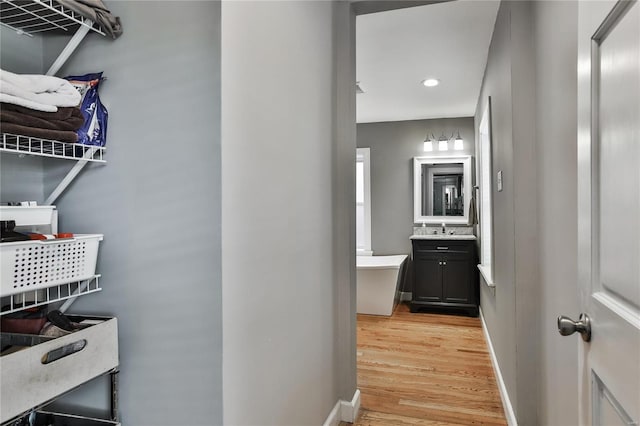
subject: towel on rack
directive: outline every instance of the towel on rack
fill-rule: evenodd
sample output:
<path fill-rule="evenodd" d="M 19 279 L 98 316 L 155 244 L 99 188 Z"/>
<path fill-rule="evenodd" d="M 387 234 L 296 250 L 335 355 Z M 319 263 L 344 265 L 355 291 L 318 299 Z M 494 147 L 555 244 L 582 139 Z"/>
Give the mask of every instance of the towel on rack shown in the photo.
<path fill-rule="evenodd" d="M 470 201 L 468 219 L 468 225 L 470 226 L 477 225 L 478 221 L 476 199 L 475 195 L 471 197 Z"/>
<path fill-rule="evenodd" d="M 76 143 L 78 140 L 78 136 L 75 131 L 44 129 L 25 126 L 13 123 L 4 122 L 0 122 L 0 132 L 49 140 L 72 143 Z"/>
<path fill-rule="evenodd" d="M 55 0 L 61 5 L 95 22 L 108 34 L 114 39 L 118 37 L 122 34 L 122 26 L 119 17 L 115 17 L 106 7 L 101 0 Z"/>
<path fill-rule="evenodd" d="M 41 75 L 22 75 L 16 74 L 0 69 L 0 101 L 3 102 L 22 106 L 40 111 L 51 112 L 57 111 L 57 107 L 74 107 L 79 105 L 81 98 L 80 93 L 67 81 L 57 77 Z"/>
<path fill-rule="evenodd" d="M 58 111 L 54 112 L 44 112 L 30 109 L 13 104 L 0 103 L 0 110 L 13 111 L 48 120 L 67 120 L 74 116 L 82 116 L 82 114 L 79 107 L 64 107 L 58 108 Z"/>
<path fill-rule="evenodd" d="M 57 112 L 53 112 L 49 113 L 29 110 L 29 109 L 9 104 L 0 104 L 0 122 L 17 124 L 22 126 L 43 129 L 70 131 L 76 131 L 84 124 L 84 119 L 79 108 L 65 107 L 60 107 Z"/>

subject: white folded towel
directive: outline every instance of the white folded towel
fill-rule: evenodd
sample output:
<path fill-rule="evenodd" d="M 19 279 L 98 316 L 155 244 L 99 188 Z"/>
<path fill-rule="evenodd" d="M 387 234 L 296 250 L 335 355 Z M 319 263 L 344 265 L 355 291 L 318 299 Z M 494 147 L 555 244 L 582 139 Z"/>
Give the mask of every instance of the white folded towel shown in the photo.
<path fill-rule="evenodd" d="M 57 107 L 73 107 L 79 105 L 81 98 L 80 93 L 66 80 L 54 76 L 36 75 L 19 75 L 0 69 L 0 101 L 19 105 L 40 111 L 53 112 L 57 111 Z"/>
<path fill-rule="evenodd" d="M 21 106 L 27 108 L 34 110 L 45 112 L 57 112 L 58 107 L 50 105 L 46 105 L 26 99 L 6 94 L 0 92 L 0 102 L 5 103 Z M 0 83 L 0 87 L 3 85 Z"/>

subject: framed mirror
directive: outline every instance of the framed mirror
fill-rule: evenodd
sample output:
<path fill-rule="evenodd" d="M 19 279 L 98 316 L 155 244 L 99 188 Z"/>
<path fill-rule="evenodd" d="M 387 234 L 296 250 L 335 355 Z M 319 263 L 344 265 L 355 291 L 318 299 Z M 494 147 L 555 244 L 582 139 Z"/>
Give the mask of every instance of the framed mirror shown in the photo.
<path fill-rule="evenodd" d="M 471 156 L 448 156 L 428 157 L 414 157 L 414 223 L 442 224 L 467 224 L 470 199 L 472 195 L 471 168 Z"/>

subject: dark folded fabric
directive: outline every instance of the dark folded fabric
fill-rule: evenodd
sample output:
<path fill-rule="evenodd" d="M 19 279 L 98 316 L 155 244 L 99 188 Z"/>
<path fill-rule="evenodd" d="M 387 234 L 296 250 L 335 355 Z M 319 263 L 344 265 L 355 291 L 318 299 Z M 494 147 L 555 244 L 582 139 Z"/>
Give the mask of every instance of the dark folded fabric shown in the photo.
<path fill-rule="evenodd" d="M 114 39 L 122 34 L 122 26 L 119 17 L 115 17 L 106 7 L 101 0 L 55 0 L 61 5 L 85 17 L 90 19 L 102 27 L 102 29 Z"/>
<path fill-rule="evenodd" d="M 9 111 L 2 109 L 0 112 L 0 122 L 17 124 L 22 126 L 43 129 L 70 131 L 76 131 L 83 125 L 84 121 L 83 116 L 78 117 L 74 116 L 65 120 L 49 120 L 14 111 Z"/>
<path fill-rule="evenodd" d="M 6 103 L 0 103 L 0 111 L 13 111 L 48 120 L 66 120 L 72 117 L 83 117 L 79 107 L 58 107 L 58 112 L 43 112 L 20 106 Z"/>
<path fill-rule="evenodd" d="M 0 121 L 0 130 L 1 132 L 33 137 L 43 139 L 74 143 L 78 142 L 78 137 L 76 131 L 70 131 L 38 128 L 25 126 L 13 123 L 3 122 Z"/>

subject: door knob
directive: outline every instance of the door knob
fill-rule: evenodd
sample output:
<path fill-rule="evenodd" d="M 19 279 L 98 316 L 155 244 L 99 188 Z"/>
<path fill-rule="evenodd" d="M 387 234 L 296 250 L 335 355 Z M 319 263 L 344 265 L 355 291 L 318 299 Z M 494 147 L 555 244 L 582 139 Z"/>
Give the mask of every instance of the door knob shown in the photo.
<path fill-rule="evenodd" d="M 582 338 L 585 342 L 589 342 L 591 338 L 591 324 L 589 316 L 587 314 L 581 313 L 578 321 L 574 321 L 570 318 L 565 316 L 559 316 L 557 320 L 557 324 L 559 333 L 564 336 L 567 336 L 577 332 L 581 334 Z"/>

